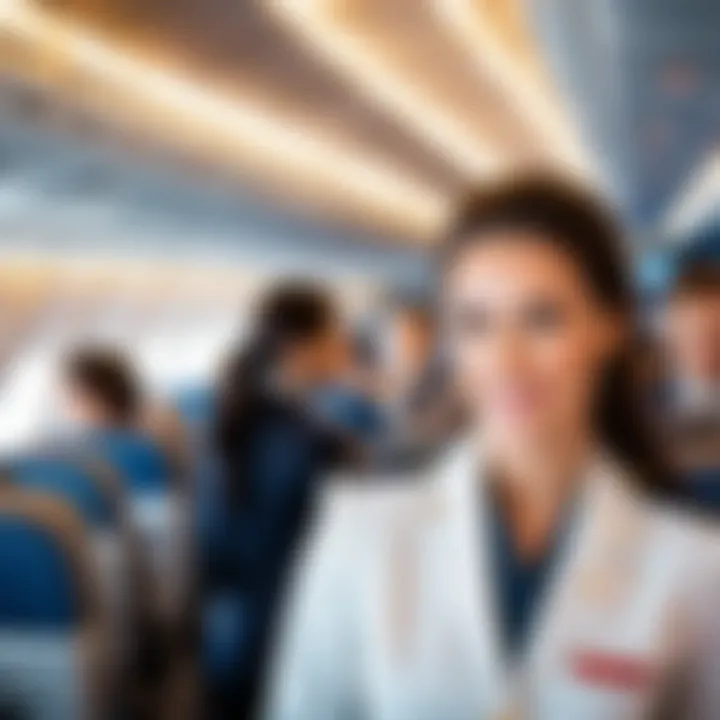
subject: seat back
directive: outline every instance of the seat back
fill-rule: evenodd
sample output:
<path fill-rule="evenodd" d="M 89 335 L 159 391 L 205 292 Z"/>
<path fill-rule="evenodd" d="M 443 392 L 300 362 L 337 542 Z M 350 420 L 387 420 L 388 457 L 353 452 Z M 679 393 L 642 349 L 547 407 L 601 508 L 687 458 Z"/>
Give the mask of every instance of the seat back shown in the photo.
<path fill-rule="evenodd" d="M 19 487 L 47 494 L 69 503 L 82 517 L 88 527 L 88 535 L 104 601 L 108 608 L 112 637 L 111 642 L 113 655 L 119 665 L 132 653 L 128 642 L 132 635 L 131 619 L 132 585 L 129 570 L 127 528 L 123 518 L 123 497 L 117 478 L 111 469 L 89 459 L 82 459 L 69 452 L 52 450 L 19 459 L 12 463 L 10 477 Z"/>
<path fill-rule="evenodd" d="M 112 672 L 106 649 L 107 629 L 102 601 L 95 589 L 96 582 L 82 522 L 71 508 L 54 498 L 8 486 L 0 489 L 0 633 L 0 705 L 20 708 L 28 720 L 69 720 L 105 717 L 106 684 Z"/>
<path fill-rule="evenodd" d="M 171 463 L 157 443 L 141 433 L 127 432 L 109 432 L 93 438 L 93 446 L 100 456 L 116 469 L 126 486 L 130 518 L 146 553 L 152 573 L 156 580 L 156 591 L 162 616 L 170 622 L 174 622 L 187 606 L 187 600 L 191 585 L 192 547 L 193 532 L 190 500 L 173 481 Z"/>
<path fill-rule="evenodd" d="M 76 458 L 61 453 L 42 453 L 21 458 L 12 463 L 10 470 L 12 480 L 24 488 L 50 494 L 68 502 L 76 509 L 88 525 L 94 529 L 111 530 L 119 525 L 119 489 L 110 474 L 89 468 Z"/>

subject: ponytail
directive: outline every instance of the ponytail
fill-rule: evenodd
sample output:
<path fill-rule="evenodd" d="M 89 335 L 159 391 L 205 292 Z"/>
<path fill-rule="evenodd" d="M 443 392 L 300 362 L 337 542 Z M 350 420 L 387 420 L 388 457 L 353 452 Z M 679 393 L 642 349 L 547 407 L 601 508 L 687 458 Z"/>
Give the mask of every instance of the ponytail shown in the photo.
<path fill-rule="evenodd" d="M 258 314 L 256 327 L 247 345 L 233 354 L 220 379 L 218 391 L 218 405 L 213 437 L 225 471 L 229 501 L 236 504 L 247 499 L 252 482 L 252 465 L 250 461 L 258 421 L 276 401 L 271 386 L 274 375 L 284 354 L 297 345 L 311 340 L 325 332 L 335 320 L 334 309 L 328 296 L 313 286 L 301 284 L 289 284 L 277 288 L 265 298 Z"/>

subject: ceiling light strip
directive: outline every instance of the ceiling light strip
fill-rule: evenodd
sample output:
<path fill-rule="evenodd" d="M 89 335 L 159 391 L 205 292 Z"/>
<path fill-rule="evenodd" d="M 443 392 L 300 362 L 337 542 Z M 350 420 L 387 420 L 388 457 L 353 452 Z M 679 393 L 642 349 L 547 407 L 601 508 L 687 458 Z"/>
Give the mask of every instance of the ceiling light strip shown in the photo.
<path fill-rule="evenodd" d="M 267 108 L 250 104 L 241 98 L 230 98 L 209 89 L 203 84 L 178 75 L 131 55 L 102 38 L 52 15 L 25 0 L 5 0 L 0 7 L 0 28 L 22 37 L 44 52 L 54 53 L 72 69 L 97 75 L 102 82 L 105 98 L 120 115 L 124 111 L 141 115 L 151 108 L 177 117 L 176 127 L 163 123 L 162 128 L 170 137 L 175 132 L 198 133 L 201 125 L 210 134 L 208 139 L 236 152 L 243 158 L 272 165 L 286 171 L 292 169 L 302 181 L 321 184 L 326 190 L 339 196 L 350 196 L 365 209 L 414 231 L 434 234 L 442 224 L 447 212 L 447 200 L 439 193 L 367 152 L 360 153 L 328 138 L 314 134 L 312 129 L 295 124 L 287 117 L 274 117 Z M 133 106 L 122 108 L 114 93 L 121 93 L 134 101 Z"/>

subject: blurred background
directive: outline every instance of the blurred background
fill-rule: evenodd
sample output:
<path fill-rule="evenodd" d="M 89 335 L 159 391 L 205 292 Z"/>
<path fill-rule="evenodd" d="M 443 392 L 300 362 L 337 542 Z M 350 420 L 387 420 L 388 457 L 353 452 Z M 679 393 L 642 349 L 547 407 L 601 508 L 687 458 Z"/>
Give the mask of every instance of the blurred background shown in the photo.
<path fill-rule="evenodd" d="M 641 278 L 653 284 L 666 272 L 661 254 L 685 243 L 692 230 L 718 213 L 717 125 L 720 114 L 715 4 L 701 1 L 598 2 L 588 6 L 563 1 L 289 2 L 54 0 L 3 0 L 0 13 L 0 219 L 3 266 L 4 325 L 22 324 L 26 338 L 8 337 L 1 347 L 5 360 L 23 358 L 21 373 L 36 372 L 37 330 L 58 299 L 79 307 L 62 314 L 70 332 L 102 326 L 146 355 L 156 375 L 205 373 L 218 341 L 238 320 L 242 296 L 273 274 L 309 273 L 340 284 L 355 312 L 386 287 L 426 285 L 431 248 L 441 235 L 449 209 L 464 185 L 524 167 L 552 166 L 597 184 L 622 214 Z M 37 420 L 13 415 L 13 435 L 29 432 Z M 11 380 L 15 394 L 28 384 L 42 397 L 40 381 Z M 177 355 L 163 339 L 177 347 L 183 335 L 193 348 Z M 211 337 L 196 343 L 195 322 Z M 38 403 L 26 399 L 23 416 Z M 4 419 L 15 404 L 3 402 Z"/>
<path fill-rule="evenodd" d="M 260 545 L 222 533 L 207 433 L 217 375 L 252 324 L 254 304 L 283 277 L 306 283 L 294 295 L 308 301 L 308 281 L 333 293 L 342 322 L 344 346 L 336 348 L 333 384 L 361 384 L 371 407 L 335 403 L 329 411 L 366 440 L 382 426 L 383 404 L 403 408 L 399 395 L 428 405 L 419 391 L 437 353 L 432 314 L 434 253 L 464 188 L 528 169 L 552 170 L 598 191 L 620 215 L 646 322 L 649 372 L 660 373 L 664 303 L 683 262 L 718 263 L 720 211 L 720 4 L 705 0 L 233 0 L 0 0 L 0 449 L 7 463 L 5 513 L 20 513 L 23 482 L 75 506 L 92 555 L 109 550 L 121 568 L 128 560 L 121 517 L 129 514 L 163 600 L 139 601 L 133 588 L 108 592 L 116 629 L 115 660 L 76 690 L 66 648 L 50 630 L 45 651 L 34 651 L 18 627 L 78 628 L 89 606 L 102 615 L 104 582 L 90 575 L 92 602 L 54 578 L 37 608 L 21 594 L 38 590 L 28 567 L 50 561 L 34 544 L 23 562 L 0 548 L 1 572 L 27 571 L 27 588 L 0 602 L 0 629 L 17 644 L 0 646 L 0 694 L 34 697 L 16 702 L 34 718 L 75 717 L 80 706 L 123 705 L 131 717 L 222 717 L 233 702 L 246 703 L 258 678 L 241 669 L 260 641 L 246 640 L 259 621 L 238 599 L 246 590 L 226 567 L 231 543 Z M 161 409 L 170 451 L 156 458 L 135 427 L 107 432 L 107 415 L 131 396 L 144 408 Z M 444 413 L 406 432 L 424 452 L 453 425 Z M 67 452 L 67 434 L 104 467 L 90 470 Z M 146 586 L 126 568 L 107 573 L 122 586 Z M 94 446 L 83 436 L 94 421 L 104 431 Z M 16 665 L 27 652 L 25 666 L 45 668 L 28 679 Z M 419 449 L 405 446 L 388 454 L 406 459 Z M 143 637 L 134 655 L 121 640 Z M 174 484 L 162 478 L 179 475 L 193 480 Z M 166 461 L 179 453 L 182 472 Z M 281 563 L 279 550 L 267 563 Z"/>

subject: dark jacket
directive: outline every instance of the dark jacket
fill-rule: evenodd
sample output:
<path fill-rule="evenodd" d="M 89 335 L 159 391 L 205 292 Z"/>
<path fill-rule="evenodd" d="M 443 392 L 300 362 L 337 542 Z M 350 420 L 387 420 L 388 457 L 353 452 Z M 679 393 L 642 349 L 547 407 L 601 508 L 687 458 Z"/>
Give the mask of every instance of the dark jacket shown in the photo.
<path fill-rule="evenodd" d="M 318 422 L 300 406 L 278 397 L 267 396 L 254 403 L 250 423 L 237 447 L 225 448 L 220 459 L 221 478 L 209 558 L 211 594 L 224 599 L 223 617 L 217 632 L 226 666 L 231 665 L 227 680 L 242 712 L 247 712 L 257 691 L 268 646 L 290 566 L 296 550 L 312 521 L 314 502 L 320 486 L 327 474 L 346 454 L 346 445 L 339 435 Z M 238 635 L 228 650 L 228 631 Z M 213 647 L 206 647 L 206 651 L 213 655 Z"/>

